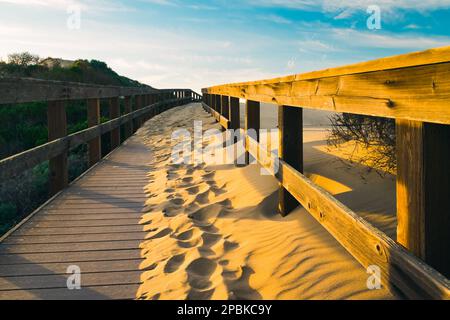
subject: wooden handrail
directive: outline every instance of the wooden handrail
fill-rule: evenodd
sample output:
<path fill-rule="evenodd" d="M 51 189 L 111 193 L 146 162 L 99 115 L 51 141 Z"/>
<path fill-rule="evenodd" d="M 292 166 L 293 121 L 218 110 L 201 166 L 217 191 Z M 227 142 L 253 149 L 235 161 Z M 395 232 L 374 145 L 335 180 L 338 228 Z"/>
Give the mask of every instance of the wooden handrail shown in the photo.
<path fill-rule="evenodd" d="M 450 102 L 450 77 L 447 76 L 450 71 L 450 46 L 426 51 L 397 56 L 341 67 L 271 79 L 228 84 L 206 88 L 201 91 L 205 94 L 221 95 L 283 105 L 357 114 L 428 122 L 433 123 L 450 124 L 450 110 L 448 106 Z"/>
<path fill-rule="evenodd" d="M 135 111 L 104 123 L 100 124 L 70 135 L 51 141 L 45 144 L 23 152 L 4 159 L 0 161 L 0 180 L 4 180 L 12 178 L 25 171 L 43 162 L 75 148 L 82 144 L 86 143 L 104 134 L 112 131 L 133 120 L 151 112 L 160 113 L 155 111 L 160 107 L 164 107 L 159 111 L 165 110 L 169 106 L 178 103 L 186 103 L 190 101 L 189 97 L 181 99 L 174 99 L 157 103 Z"/>
<path fill-rule="evenodd" d="M 136 87 L 121 87 L 45 80 L 25 78 L 10 78 L 0 77 L 0 104 L 11 104 L 33 102 L 48 102 L 48 115 L 49 143 L 7 158 L 0 161 L 0 179 L 4 180 L 16 176 L 25 170 L 30 169 L 43 161 L 50 160 L 50 193 L 54 194 L 68 185 L 68 178 L 67 157 L 68 151 L 84 143 L 88 143 L 89 165 L 93 165 L 101 159 L 101 135 L 111 133 L 111 148 L 113 149 L 119 146 L 121 140 L 119 127 L 123 125 L 126 127 L 125 134 L 129 136 L 148 119 L 171 107 L 192 101 L 199 101 L 201 96 L 189 89 L 163 89 L 159 90 L 148 86 Z M 67 135 L 67 123 L 65 108 L 65 101 L 81 99 L 87 101 L 88 112 L 87 116 L 89 128 L 71 135 Z M 100 125 L 100 99 L 109 99 L 109 113 L 111 120 Z M 125 115 L 120 115 L 120 98 L 125 100 Z"/>
<path fill-rule="evenodd" d="M 249 129 L 260 130 L 260 102 L 273 103 L 278 110 L 279 146 L 280 153 L 278 161 L 280 169 L 276 176 L 280 182 L 279 208 L 282 215 L 287 214 L 300 203 L 364 266 L 376 265 L 381 268 L 383 280 L 401 289 L 406 296 L 414 298 L 450 299 L 450 231 L 450 202 L 447 197 L 450 190 L 450 79 L 450 47 L 445 47 L 325 70 L 273 79 L 238 83 L 202 88 L 204 109 L 213 115 L 224 128 L 239 128 L 239 98 L 246 99 L 245 134 L 247 160 L 251 153 L 258 161 L 261 154 L 267 153 L 259 144 L 246 134 Z M 301 140 L 303 106 L 307 108 L 355 114 L 394 118 L 396 122 L 397 150 L 397 243 L 369 224 L 325 191 L 311 182 L 302 174 L 303 156 Z M 266 166 L 266 161 L 260 161 L 261 165 Z"/>

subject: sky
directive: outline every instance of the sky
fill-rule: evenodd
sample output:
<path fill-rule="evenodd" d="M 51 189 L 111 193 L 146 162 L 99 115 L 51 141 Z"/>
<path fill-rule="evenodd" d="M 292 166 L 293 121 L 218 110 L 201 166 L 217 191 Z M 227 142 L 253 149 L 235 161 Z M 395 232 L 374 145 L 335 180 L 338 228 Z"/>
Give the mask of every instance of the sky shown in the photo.
<path fill-rule="evenodd" d="M 225 83 L 257 80 L 317 70 L 409 52 L 450 45 L 450 0 L 215 0 L 207 1 L 173 0 L 0 0 L 0 58 L 6 61 L 8 53 L 28 51 L 43 57 L 52 57 L 72 60 L 79 59 L 95 59 L 104 61 L 118 73 L 158 88 L 191 88 L 197 91 L 204 87 Z M 376 27 L 375 22 L 379 11 L 380 25 Z"/>

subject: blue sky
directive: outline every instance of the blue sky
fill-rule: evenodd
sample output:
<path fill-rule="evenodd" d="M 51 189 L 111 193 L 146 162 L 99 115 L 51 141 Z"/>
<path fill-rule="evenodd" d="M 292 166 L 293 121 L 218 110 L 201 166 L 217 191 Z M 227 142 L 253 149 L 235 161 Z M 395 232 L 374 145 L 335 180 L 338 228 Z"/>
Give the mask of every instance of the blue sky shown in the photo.
<path fill-rule="evenodd" d="M 339 0 L 220 0 L 202 1 L 180 0 L 143 0 L 129 1 L 111 0 L 0 0 L 0 57 L 6 59 L 8 52 L 29 51 L 44 57 L 49 56 L 70 59 L 98 59 L 106 62 L 119 73 L 159 88 L 188 87 L 197 90 L 203 87 L 222 83 L 262 79 L 320 69 L 435 47 L 450 45 L 450 0 Z M 381 10 L 382 30 L 368 30 L 366 22 L 370 15 L 366 12 L 368 5 L 378 5 Z M 75 7 L 81 9 L 81 22 L 80 29 L 71 30 L 67 27 L 68 9 Z"/>

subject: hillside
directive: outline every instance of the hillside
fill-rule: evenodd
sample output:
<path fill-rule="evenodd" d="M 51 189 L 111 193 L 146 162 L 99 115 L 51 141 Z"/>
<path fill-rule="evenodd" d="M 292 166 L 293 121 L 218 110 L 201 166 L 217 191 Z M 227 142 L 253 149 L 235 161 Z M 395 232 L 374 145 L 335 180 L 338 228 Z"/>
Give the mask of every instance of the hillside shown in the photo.
<path fill-rule="evenodd" d="M 7 77 L 28 77 L 49 80 L 69 81 L 74 82 L 91 83 L 103 85 L 130 86 L 134 87 L 145 86 L 139 82 L 120 75 L 110 68 L 106 63 L 96 60 L 77 60 L 73 61 L 50 57 L 45 59 L 26 53 L 9 55 L 8 62 L 0 62 L 0 76 Z"/>

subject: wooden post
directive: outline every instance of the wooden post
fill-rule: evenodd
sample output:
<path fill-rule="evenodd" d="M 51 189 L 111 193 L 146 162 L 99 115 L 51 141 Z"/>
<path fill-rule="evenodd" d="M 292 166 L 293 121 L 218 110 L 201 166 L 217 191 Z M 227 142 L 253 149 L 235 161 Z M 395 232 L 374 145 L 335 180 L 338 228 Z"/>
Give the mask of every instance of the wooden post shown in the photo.
<path fill-rule="evenodd" d="M 229 101 L 230 101 L 228 96 L 222 96 L 221 106 L 222 112 L 221 114 L 227 119 L 230 120 L 229 117 Z"/>
<path fill-rule="evenodd" d="M 67 135 L 67 120 L 66 116 L 65 103 L 61 101 L 53 101 L 48 103 L 48 110 L 47 114 L 48 124 L 48 140 L 51 141 L 63 137 Z M 67 151 L 49 160 L 49 171 L 50 193 L 52 196 L 68 186 L 68 153 Z"/>
<path fill-rule="evenodd" d="M 279 145 L 278 153 L 279 158 L 284 161 L 298 171 L 303 173 L 303 109 L 289 106 L 279 106 L 278 109 Z M 301 204 L 280 184 L 279 193 L 279 211 L 282 216 L 286 216 Z"/>
<path fill-rule="evenodd" d="M 96 126 L 100 124 L 100 99 L 87 99 L 87 109 L 88 127 Z M 89 163 L 89 167 L 91 167 L 101 160 L 102 156 L 101 147 L 101 136 L 99 136 L 89 141 L 88 146 Z"/>
<path fill-rule="evenodd" d="M 111 120 L 119 117 L 120 115 L 120 102 L 118 97 L 116 98 L 110 98 L 109 103 L 109 116 Z M 120 128 L 117 128 L 111 131 L 111 151 L 117 148 L 120 144 Z"/>
<path fill-rule="evenodd" d="M 248 130 L 253 129 L 256 131 L 256 141 L 260 142 L 259 141 L 260 119 L 260 103 L 256 101 L 247 100 L 246 105 L 245 121 L 246 147 L 247 148 L 249 144 L 248 137 Z M 246 151 L 245 156 L 245 164 L 249 165 L 250 161 L 250 155 L 248 151 Z"/>
<path fill-rule="evenodd" d="M 132 98 L 131 96 L 127 96 L 124 100 L 124 105 L 125 109 L 124 110 L 125 114 L 128 114 L 132 112 Z M 133 121 L 130 121 L 125 124 L 125 134 L 126 138 L 129 138 L 133 133 Z"/>
<path fill-rule="evenodd" d="M 397 241 L 414 254 L 422 259 L 449 279 L 450 276 L 450 199 L 449 195 L 450 185 L 450 126 L 405 120 L 396 120 L 397 152 L 397 214 L 398 220 Z"/>
<path fill-rule="evenodd" d="M 221 95 L 217 95 L 215 96 L 216 100 L 216 111 L 220 114 L 222 115 L 222 104 Z"/>
<path fill-rule="evenodd" d="M 239 98 L 231 97 L 230 98 L 230 105 L 229 112 L 230 116 L 231 128 L 232 129 L 236 130 L 240 128 L 240 102 Z"/>
<path fill-rule="evenodd" d="M 143 104 L 142 100 L 142 96 L 140 95 L 136 95 L 135 98 L 135 110 L 138 110 L 142 108 L 142 104 Z M 142 123 L 140 118 L 135 118 L 134 123 L 134 128 L 136 132 L 139 128 L 140 128 Z"/>

